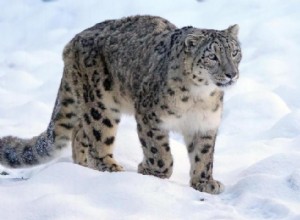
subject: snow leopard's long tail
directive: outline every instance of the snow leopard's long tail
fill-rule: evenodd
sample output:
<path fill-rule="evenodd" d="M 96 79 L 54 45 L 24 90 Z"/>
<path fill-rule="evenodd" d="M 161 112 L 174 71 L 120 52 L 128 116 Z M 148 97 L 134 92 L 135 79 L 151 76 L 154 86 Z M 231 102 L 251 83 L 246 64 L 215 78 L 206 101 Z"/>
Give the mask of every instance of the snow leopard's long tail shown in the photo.
<path fill-rule="evenodd" d="M 58 153 L 70 143 L 73 129 L 77 124 L 78 119 L 76 112 L 77 107 L 73 88 L 68 82 L 70 82 L 71 72 L 65 60 L 65 65 L 64 72 L 60 87 L 50 122 L 47 129 L 38 136 L 29 139 L 25 139 L 9 136 L 0 138 L 0 164 L 9 168 L 18 168 L 29 167 L 48 162 L 56 158 Z"/>
<path fill-rule="evenodd" d="M 11 168 L 20 168 L 33 166 L 45 163 L 50 161 L 57 157 L 59 152 L 68 145 L 71 139 L 73 129 L 76 123 L 76 115 L 73 110 L 73 106 L 75 101 L 71 98 L 64 99 L 62 100 L 60 96 L 62 92 L 60 91 L 56 101 L 53 113 L 49 124 L 47 130 L 42 133 L 38 136 L 34 137 L 30 139 L 23 139 L 16 137 L 8 136 L 0 139 L 0 164 L 6 167 Z"/>

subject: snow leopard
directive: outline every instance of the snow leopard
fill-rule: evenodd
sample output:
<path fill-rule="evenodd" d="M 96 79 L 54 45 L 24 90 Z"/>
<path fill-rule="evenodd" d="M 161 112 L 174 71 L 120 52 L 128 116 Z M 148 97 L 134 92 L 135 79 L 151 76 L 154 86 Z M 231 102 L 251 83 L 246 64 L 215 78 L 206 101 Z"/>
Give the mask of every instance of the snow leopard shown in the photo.
<path fill-rule="evenodd" d="M 238 38 L 239 25 L 233 25 L 224 30 L 205 29 L 189 26 L 178 28 L 167 20 L 156 16 L 143 16 L 139 15 L 101 22 L 77 34 L 65 47 L 63 51 L 64 68 L 61 82 L 50 122 L 46 130 L 39 135 L 29 139 L 7 136 L 0 139 L 0 164 L 10 168 L 30 167 L 47 162 L 58 157 L 60 151 L 71 143 L 74 163 L 97 170 L 113 172 L 125 170 L 115 159 L 113 153 L 117 130 L 122 114 L 134 115 L 137 126 L 137 132 L 143 153 L 143 158 L 137 169 L 140 174 L 151 175 L 161 178 L 169 178 L 173 170 L 173 159 L 169 143 L 169 131 L 179 132 L 183 136 L 190 162 L 190 184 L 195 190 L 212 194 L 222 193 L 225 185 L 213 178 L 213 163 L 215 143 L 223 109 L 223 98 L 225 89 L 234 85 L 239 77 L 238 67 L 242 57 L 240 44 Z"/>

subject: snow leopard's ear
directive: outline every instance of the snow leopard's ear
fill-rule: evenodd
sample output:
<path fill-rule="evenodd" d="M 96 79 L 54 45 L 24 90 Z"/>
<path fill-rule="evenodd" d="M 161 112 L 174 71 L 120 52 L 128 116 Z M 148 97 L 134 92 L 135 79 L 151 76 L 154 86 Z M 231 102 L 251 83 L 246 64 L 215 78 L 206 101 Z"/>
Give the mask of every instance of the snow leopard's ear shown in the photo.
<path fill-rule="evenodd" d="M 236 39 L 238 38 L 239 28 L 239 27 L 236 23 L 235 25 L 230 26 L 224 31 L 226 32 L 234 38 Z"/>
<path fill-rule="evenodd" d="M 204 35 L 200 33 L 195 33 L 191 34 L 188 34 L 185 40 L 185 45 L 186 49 L 185 50 L 186 52 L 190 52 L 198 45 L 204 40 Z"/>

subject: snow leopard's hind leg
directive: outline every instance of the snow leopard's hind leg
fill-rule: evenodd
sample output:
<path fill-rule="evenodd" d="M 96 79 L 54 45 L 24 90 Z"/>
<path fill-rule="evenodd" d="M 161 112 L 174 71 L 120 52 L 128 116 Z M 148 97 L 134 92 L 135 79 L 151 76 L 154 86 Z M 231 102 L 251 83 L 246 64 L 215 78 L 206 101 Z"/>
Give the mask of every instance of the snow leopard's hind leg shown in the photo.
<path fill-rule="evenodd" d="M 76 87 L 79 103 L 80 114 L 79 116 L 83 130 L 79 129 L 78 133 L 74 132 L 75 140 L 73 145 L 75 152 L 75 162 L 81 162 L 79 159 L 78 149 L 87 151 L 87 161 L 82 164 L 100 171 L 122 171 L 123 169 L 116 161 L 113 156 L 114 143 L 119 121 L 120 121 L 120 105 L 114 92 L 114 88 L 118 87 L 114 85 L 113 77 L 109 71 L 104 56 L 98 46 L 99 42 L 95 41 L 89 40 L 89 45 L 82 46 L 82 45 L 77 45 L 80 64 L 78 68 L 80 72 L 77 76 Z M 77 41 L 77 43 L 81 44 L 83 41 Z M 80 140 L 80 136 L 84 137 L 84 139 Z M 95 51 L 92 55 L 90 51 Z M 86 150 L 84 145 L 88 146 Z M 79 141 L 77 142 L 76 137 Z"/>
<path fill-rule="evenodd" d="M 87 136 L 84 131 L 82 125 L 81 121 L 77 126 L 75 126 L 73 131 L 72 138 L 72 156 L 74 163 L 87 167 L 88 165 L 87 160 L 87 156 L 89 148 L 89 142 Z"/>

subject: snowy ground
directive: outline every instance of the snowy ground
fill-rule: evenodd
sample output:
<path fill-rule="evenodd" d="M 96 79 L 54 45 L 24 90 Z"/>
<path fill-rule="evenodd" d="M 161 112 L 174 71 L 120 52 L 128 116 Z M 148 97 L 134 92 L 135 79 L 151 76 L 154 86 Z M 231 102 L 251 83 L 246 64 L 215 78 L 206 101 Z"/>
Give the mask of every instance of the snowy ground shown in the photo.
<path fill-rule="evenodd" d="M 117 139 L 116 157 L 128 172 L 120 173 L 102 173 L 72 164 L 69 149 L 62 158 L 54 163 L 28 170 L 10 171 L 12 175 L 0 177 L 0 219 L 11 220 L 40 220 L 153 219 L 250 220 L 279 219 L 300 220 L 300 75 L 299 71 L 300 43 L 300 1 L 294 0 L 285 1 L 279 0 L 262 1 L 258 0 L 208 0 L 200 2 L 193 0 L 154 0 L 150 1 L 134 0 L 60 0 L 52 1 L 30 0 L 0 0 L 0 28 L 1 32 L 0 49 L 0 136 L 11 134 L 23 137 L 30 137 L 43 131 L 47 124 L 52 110 L 62 71 L 61 50 L 74 34 L 100 21 L 136 14 L 149 14 L 163 16 L 179 26 L 190 25 L 210 28 L 223 29 L 232 24 L 238 23 L 240 27 L 240 39 L 244 54 L 240 69 L 241 77 L 236 87 L 227 92 L 225 99 L 225 108 L 222 125 L 218 139 L 215 160 L 215 177 L 226 185 L 226 191 L 221 195 L 213 196 L 195 191 L 188 186 L 188 173 L 189 167 L 186 150 L 179 135 L 172 135 L 171 145 L 175 160 L 175 170 L 171 180 L 163 180 L 153 177 L 136 174 L 136 168 L 142 157 L 136 133 L 134 120 L 129 117 L 123 118 Z"/>

